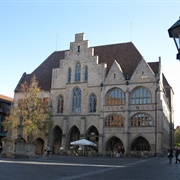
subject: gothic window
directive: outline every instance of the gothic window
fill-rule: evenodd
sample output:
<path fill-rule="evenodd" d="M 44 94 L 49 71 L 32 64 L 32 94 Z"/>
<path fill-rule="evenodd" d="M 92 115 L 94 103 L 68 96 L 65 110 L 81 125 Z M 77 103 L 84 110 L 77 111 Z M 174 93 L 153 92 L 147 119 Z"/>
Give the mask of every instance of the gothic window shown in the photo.
<path fill-rule="evenodd" d="M 80 81 L 81 73 L 81 64 L 78 62 L 77 61 L 75 68 L 75 82 L 79 82 Z"/>
<path fill-rule="evenodd" d="M 131 119 L 131 126 L 152 126 L 152 120 L 151 116 L 145 113 L 137 113 L 139 114 L 135 114 Z"/>
<path fill-rule="evenodd" d="M 97 100 L 96 96 L 93 92 L 89 97 L 89 112 L 95 113 L 96 112 Z"/>
<path fill-rule="evenodd" d="M 68 71 L 68 83 L 72 82 L 71 81 L 71 68 L 69 68 Z"/>
<path fill-rule="evenodd" d="M 88 81 L 88 68 L 89 67 L 85 66 L 84 79 L 86 81 Z"/>
<path fill-rule="evenodd" d="M 59 95 L 57 99 L 57 113 L 63 113 L 64 105 L 64 97 L 61 95 Z"/>
<path fill-rule="evenodd" d="M 75 87 L 72 92 L 72 112 L 75 113 L 80 113 L 81 111 L 81 90 L 77 87 Z"/>
<path fill-rule="evenodd" d="M 106 105 L 124 105 L 125 103 L 125 97 L 124 92 L 121 91 L 121 90 L 117 88 L 114 88 L 112 89 L 107 93 L 106 98 Z"/>
<path fill-rule="evenodd" d="M 132 92 L 131 99 L 131 104 L 147 104 L 151 103 L 151 95 L 148 89 L 147 89 L 143 87 L 139 87 L 137 88 Z"/>
<path fill-rule="evenodd" d="M 120 116 L 122 115 L 114 114 L 110 114 L 112 115 L 108 115 L 105 119 L 105 127 L 123 127 L 124 125 L 124 117 Z"/>

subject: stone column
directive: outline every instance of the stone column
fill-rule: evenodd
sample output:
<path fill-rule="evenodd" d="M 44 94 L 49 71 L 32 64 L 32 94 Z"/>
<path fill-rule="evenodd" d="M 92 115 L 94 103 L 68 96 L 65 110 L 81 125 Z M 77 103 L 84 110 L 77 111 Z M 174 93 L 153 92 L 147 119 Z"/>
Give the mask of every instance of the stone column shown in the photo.
<path fill-rule="evenodd" d="M 125 127 L 124 138 L 124 144 L 125 154 L 128 156 L 130 152 L 129 136 L 129 103 L 130 105 L 129 100 L 129 90 L 128 87 L 125 93 L 126 97 L 125 113 L 125 125 L 124 129 Z"/>
<path fill-rule="evenodd" d="M 65 118 L 64 116 L 63 123 L 62 136 L 62 144 L 61 145 L 63 148 L 64 149 L 67 151 L 68 149 L 68 145 L 69 145 L 68 141 L 67 130 L 67 124 L 68 118 Z"/>
<path fill-rule="evenodd" d="M 82 116 L 84 117 L 81 117 L 81 121 L 80 132 L 80 138 L 86 138 L 85 135 L 86 131 L 85 133 L 86 127 L 85 129 L 86 125 L 86 117 Z"/>
<path fill-rule="evenodd" d="M 103 154 L 103 135 L 101 134 L 99 134 L 98 148 L 98 152 L 99 154 Z"/>

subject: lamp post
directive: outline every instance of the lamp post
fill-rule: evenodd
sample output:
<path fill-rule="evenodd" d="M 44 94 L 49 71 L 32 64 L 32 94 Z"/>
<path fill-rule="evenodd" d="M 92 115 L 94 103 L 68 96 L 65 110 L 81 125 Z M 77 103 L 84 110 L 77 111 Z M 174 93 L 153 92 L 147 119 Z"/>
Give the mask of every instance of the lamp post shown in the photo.
<path fill-rule="evenodd" d="M 174 39 L 175 44 L 178 51 L 176 58 L 176 59 L 180 60 L 180 19 L 168 29 L 169 37 Z"/>

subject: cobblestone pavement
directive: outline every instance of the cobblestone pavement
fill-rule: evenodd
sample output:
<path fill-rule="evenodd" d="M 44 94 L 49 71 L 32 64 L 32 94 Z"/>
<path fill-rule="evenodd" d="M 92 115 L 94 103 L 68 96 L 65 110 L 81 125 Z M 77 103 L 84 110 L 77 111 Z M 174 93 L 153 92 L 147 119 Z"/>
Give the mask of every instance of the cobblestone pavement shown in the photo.
<path fill-rule="evenodd" d="M 118 179 L 123 180 L 123 179 L 128 180 L 176 180 L 180 179 L 180 163 L 176 164 L 174 158 L 172 164 L 169 164 L 167 157 L 141 158 L 121 158 L 99 157 L 86 157 L 64 156 L 52 156 L 50 157 L 39 157 L 35 159 L 14 159 L 0 158 L 0 179 L 5 180 L 7 179 L 14 180 L 71 180 L 75 179 L 82 180 L 114 180 Z"/>

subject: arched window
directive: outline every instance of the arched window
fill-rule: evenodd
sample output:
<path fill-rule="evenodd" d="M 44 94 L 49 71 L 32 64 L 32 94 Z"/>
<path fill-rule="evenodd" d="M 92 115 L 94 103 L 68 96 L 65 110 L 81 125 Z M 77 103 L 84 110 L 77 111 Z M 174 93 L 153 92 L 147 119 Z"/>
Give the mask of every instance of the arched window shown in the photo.
<path fill-rule="evenodd" d="M 72 112 L 75 113 L 80 113 L 81 111 L 81 90 L 77 87 L 75 87 L 72 92 Z"/>
<path fill-rule="evenodd" d="M 131 104 L 147 104 L 151 103 L 151 95 L 148 89 L 141 87 L 136 88 L 132 93 L 131 98 Z"/>
<path fill-rule="evenodd" d="M 124 126 L 124 117 L 120 116 L 122 115 L 114 114 L 110 114 L 112 115 L 108 115 L 105 119 L 105 127 L 120 127 Z"/>
<path fill-rule="evenodd" d="M 85 66 L 84 79 L 84 81 L 88 81 L 88 68 L 89 67 Z"/>
<path fill-rule="evenodd" d="M 61 95 L 59 95 L 57 99 L 57 113 L 63 113 L 64 105 L 64 97 Z"/>
<path fill-rule="evenodd" d="M 75 68 L 75 82 L 76 82 L 80 81 L 81 73 L 81 64 L 78 62 L 77 61 Z"/>
<path fill-rule="evenodd" d="M 72 82 L 71 81 L 71 68 L 69 68 L 68 71 L 68 83 Z"/>
<path fill-rule="evenodd" d="M 152 126 L 152 121 L 153 123 L 152 118 L 150 115 L 149 115 L 145 113 L 137 113 L 139 114 L 135 114 L 131 119 L 131 126 Z"/>
<path fill-rule="evenodd" d="M 94 112 L 92 113 L 96 112 L 97 100 L 96 96 L 93 92 L 89 97 L 89 112 Z"/>
<path fill-rule="evenodd" d="M 125 103 L 125 97 L 124 92 L 123 92 L 119 89 L 117 88 L 113 88 L 115 89 L 112 89 L 107 93 L 106 98 L 106 105 L 124 105 Z"/>

